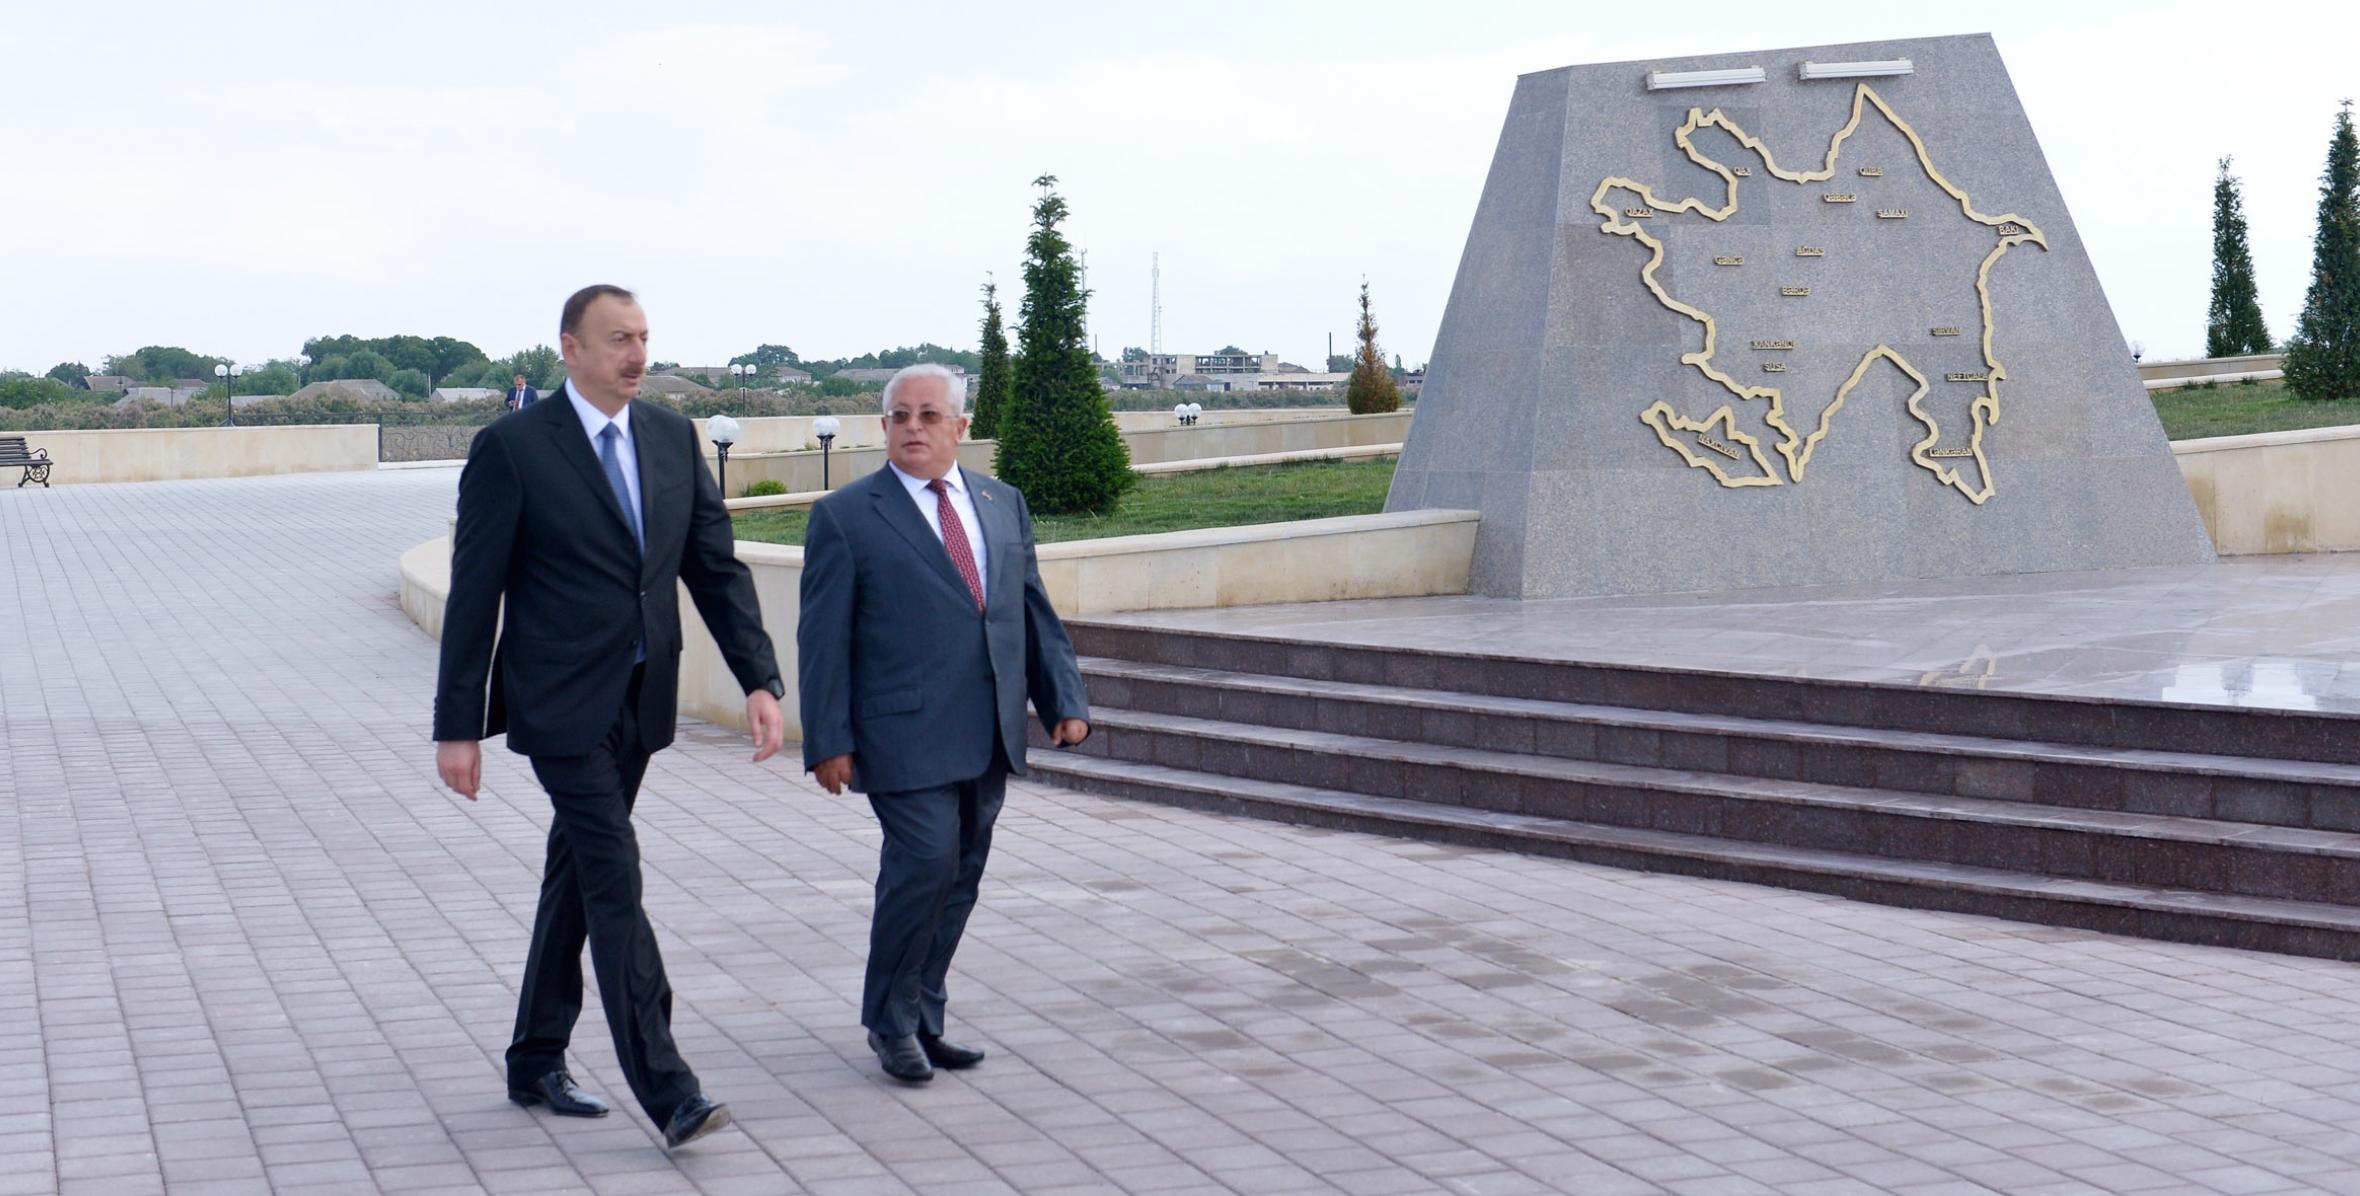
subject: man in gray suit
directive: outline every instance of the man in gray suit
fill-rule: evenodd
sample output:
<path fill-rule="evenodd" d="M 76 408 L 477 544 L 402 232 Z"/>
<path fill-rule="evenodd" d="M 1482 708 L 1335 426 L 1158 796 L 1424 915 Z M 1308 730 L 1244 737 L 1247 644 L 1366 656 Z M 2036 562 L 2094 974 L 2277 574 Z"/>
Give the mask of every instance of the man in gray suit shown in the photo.
<path fill-rule="evenodd" d="M 974 905 L 1008 774 L 1024 774 L 1027 696 L 1056 747 L 1080 743 L 1089 733 L 1086 697 L 1072 646 L 1039 580 L 1029 508 L 1018 490 L 958 468 L 957 448 L 966 431 L 964 380 L 938 365 L 918 365 L 898 372 L 883 393 L 889 466 L 821 500 L 812 511 L 806 535 L 798 632 L 800 696 L 806 766 L 832 795 L 848 786 L 867 794 L 884 832 L 862 1009 L 868 1040 L 887 1075 L 912 1084 L 932 1079 L 933 1069 L 973 1067 L 985 1052 L 944 1039 L 947 970 Z"/>

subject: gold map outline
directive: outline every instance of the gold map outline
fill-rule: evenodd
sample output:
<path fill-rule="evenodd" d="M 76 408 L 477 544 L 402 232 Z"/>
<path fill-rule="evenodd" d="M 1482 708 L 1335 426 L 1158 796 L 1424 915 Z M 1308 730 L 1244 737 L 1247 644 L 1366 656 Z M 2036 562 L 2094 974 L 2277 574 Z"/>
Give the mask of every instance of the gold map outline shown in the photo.
<path fill-rule="evenodd" d="M 1779 454 L 1786 459 L 1794 482 L 1801 483 L 1812 451 L 1827 434 L 1834 414 L 1875 357 L 1886 356 L 1919 381 L 1920 387 L 1907 402 L 1908 411 L 1928 428 L 1928 436 L 1911 449 L 1911 460 L 1979 506 L 1996 492 L 1983 446 L 1984 433 L 1999 418 L 1998 385 L 2008 374 L 1993 352 L 1994 331 L 1988 279 L 1991 268 L 2007 250 L 2027 241 L 2049 250 L 2045 234 L 2029 220 L 2013 212 L 1990 217 L 1975 210 L 1971 198 L 1935 167 L 1922 137 L 1865 82 L 1856 84 L 1848 122 L 1832 136 L 1821 170 L 1793 171 L 1779 167 L 1770 148 L 1716 108 L 1710 114 L 1692 106 L 1674 141 L 1692 161 L 1722 177 L 1726 191 L 1726 205 L 1716 210 L 1697 197 L 1665 204 L 1646 183 L 1620 176 L 1607 176 L 1592 195 L 1590 207 L 1604 219 L 1601 232 L 1634 237 L 1652 251 L 1641 271 L 1642 281 L 1663 306 L 1704 326 L 1701 351 L 1683 354 L 1680 359 L 1742 400 L 1769 399 L 1764 422 L 1780 433 Z M 1982 323 L 1980 350 L 1988 372 L 1984 392 L 1970 406 L 1970 445 L 1983 485 L 1969 487 L 1962 474 L 1925 454 L 1941 437 L 1940 425 L 1918 405 L 1927 390 L 1925 377 L 1887 344 L 1866 353 L 1809 438 L 1800 438 L 1786 421 L 1781 387 L 1747 387 L 1712 365 L 1718 330 L 1714 316 L 1671 297 L 1654 276 L 1665 255 L 1665 245 L 1604 201 L 1617 186 L 1636 194 L 1649 210 L 1700 215 L 1719 223 L 1738 211 L 1738 175 L 1694 146 L 1693 134 L 1706 125 L 1720 128 L 1758 158 L 1771 177 L 1800 185 L 1834 177 L 1844 143 L 1857 131 L 1870 103 L 1909 142 L 1926 177 L 1956 201 L 1964 217 L 1995 229 L 2014 224 L 2020 232 L 2003 233 L 1977 270 L 1976 289 Z M 1692 466 L 1704 468 L 1725 488 L 1786 484 L 1759 451 L 1759 442 L 1736 431 L 1734 409 L 1727 403 L 1700 422 L 1681 417 L 1660 400 L 1640 413 L 1640 419 Z M 1714 460 L 1699 457 L 1672 436 L 1672 430 L 1702 432 L 1719 423 L 1747 446 L 1765 474 L 1753 477 L 1732 477 Z"/>

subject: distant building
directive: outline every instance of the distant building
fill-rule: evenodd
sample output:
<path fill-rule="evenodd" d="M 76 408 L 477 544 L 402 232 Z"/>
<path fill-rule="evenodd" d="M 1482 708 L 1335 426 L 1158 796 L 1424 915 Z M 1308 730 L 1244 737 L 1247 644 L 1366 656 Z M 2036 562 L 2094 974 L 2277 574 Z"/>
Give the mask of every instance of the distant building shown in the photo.
<path fill-rule="evenodd" d="M 119 409 L 144 401 L 170 407 L 180 407 L 209 388 L 204 386 L 128 386 L 123 389 L 122 396 L 112 405 Z"/>
<path fill-rule="evenodd" d="M 128 376 L 107 375 L 87 375 L 84 380 L 88 389 L 94 394 L 124 394 L 136 381 Z"/>
<path fill-rule="evenodd" d="M 1210 385 L 1200 382 L 1181 385 L 1184 378 L 1231 380 L 1247 376 L 1275 375 L 1287 371 L 1290 365 L 1279 361 L 1275 353 L 1264 352 L 1257 354 L 1146 354 L 1137 359 L 1116 363 L 1120 385 L 1123 389 L 1192 389 L 1237 390 L 1263 389 L 1252 385 Z M 1292 366 L 1291 370 L 1300 371 L 1302 367 Z"/>
<path fill-rule="evenodd" d="M 1349 372 L 1314 372 L 1298 367 L 1295 371 L 1266 375 L 1255 375 L 1250 378 L 1235 380 L 1243 384 L 1225 388 L 1232 390 L 1299 391 L 1327 390 L 1343 385 L 1350 377 Z"/>
<path fill-rule="evenodd" d="M 856 385 L 883 385 L 887 382 L 892 382 L 892 376 L 902 372 L 902 365 L 874 370 L 862 366 L 856 370 L 835 370 L 833 377 L 843 377 L 844 382 L 852 382 Z M 944 361 L 941 367 L 963 377 L 968 374 L 968 368 Z"/>
<path fill-rule="evenodd" d="M 677 366 L 658 371 L 657 375 L 695 380 L 709 387 L 725 385 L 734 381 L 727 365 L 717 366 Z"/>
<path fill-rule="evenodd" d="M 783 383 L 796 383 L 807 384 L 812 381 L 812 375 L 807 371 L 787 365 L 779 365 L 776 372 L 778 380 Z"/>
<path fill-rule="evenodd" d="M 700 385 L 686 377 L 670 374 L 644 376 L 637 397 L 644 399 L 662 398 L 676 401 L 714 395 L 717 391 Z"/>
<path fill-rule="evenodd" d="M 504 390 L 497 388 L 471 387 L 442 387 L 431 391 L 427 397 L 431 402 L 457 402 L 499 398 L 505 394 Z"/>
<path fill-rule="evenodd" d="M 1294 363 L 1280 361 L 1274 353 L 1254 354 L 1153 354 L 1116 364 L 1120 389 L 1167 389 L 1218 392 L 1279 391 L 1314 391 L 1330 388 L 1349 378 L 1347 373 L 1314 372 Z"/>
<path fill-rule="evenodd" d="M 322 401 L 399 401 L 402 395 L 386 384 L 372 379 L 345 379 L 312 383 L 301 388 L 287 398 L 293 403 Z"/>

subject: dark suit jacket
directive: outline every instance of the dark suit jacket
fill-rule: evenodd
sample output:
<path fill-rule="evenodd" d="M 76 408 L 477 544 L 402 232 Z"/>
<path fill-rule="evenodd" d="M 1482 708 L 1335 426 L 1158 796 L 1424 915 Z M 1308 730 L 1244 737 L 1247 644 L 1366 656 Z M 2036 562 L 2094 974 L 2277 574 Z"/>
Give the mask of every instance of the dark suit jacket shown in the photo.
<path fill-rule="evenodd" d="M 1045 727 L 1089 714 L 1074 650 L 1039 580 L 1029 509 L 1017 489 L 966 470 L 985 546 L 986 609 L 980 613 L 945 549 L 892 469 L 882 468 L 816 503 L 806 533 L 798 631 L 800 694 L 806 768 L 846 752 L 854 753 L 855 786 L 869 793 L 899 792 L 973 780 L 1002 760 L 1020 776 L 1025 765 L 1025 701 L 1029 696 Z"/>
<path fill-rule="evenodd" d="M 506 393 L 504 400 L 507 406 L 514 411 L 536 403 L 540 397 L 539 392 L 528 384 L 522 388 L 510 388 Z"/>
<path fill-rule="evenodd" d="M 537 757 L 587 754 L 616 723 L 633 668 L 633 644 L 644 632 L 646 663 L 639 708 L 642 747 L 652 753 L 673 741 L 681 644 L 678 584 L 684 582 L 736 679 L 750 693 L 779 679 L 772 644 L 762 625 L 749 570 L 735 558 L 732 525 L 689 420 L 662 406 L 633 402 L 630 423 L 638 464 L 646 552 L 643 560 L 572 402 L 540 402 L 497 420 L 477 435 L 461 477 L 434 718 L 435 740 L 473 740 L 506 732 L 512 750 Z"/>

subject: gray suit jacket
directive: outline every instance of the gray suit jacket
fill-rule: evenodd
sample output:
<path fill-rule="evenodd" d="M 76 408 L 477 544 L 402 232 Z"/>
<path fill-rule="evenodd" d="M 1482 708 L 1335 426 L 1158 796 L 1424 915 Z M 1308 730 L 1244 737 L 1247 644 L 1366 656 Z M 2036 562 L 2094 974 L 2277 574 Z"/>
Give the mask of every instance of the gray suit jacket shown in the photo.
<path fill-rule="evenodd" d="M 966 470 L 984 542 L 986 609 L 980 613 L 948 553 L 892 470 L 884 467 L 814 505 L 806 535 L 798 631 L 800 696 L 806 768 L 848 751 L 854 755 L 854 787 L 868 793 L 894 793 L 973 780 L 1002 761 L 1019 776 L 1025 769 L 1027 696 L 1046 728 L 1089 713 L 1074 650 L 1039 580 L 1029 509 L 1017 489 Z"/>

